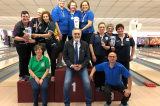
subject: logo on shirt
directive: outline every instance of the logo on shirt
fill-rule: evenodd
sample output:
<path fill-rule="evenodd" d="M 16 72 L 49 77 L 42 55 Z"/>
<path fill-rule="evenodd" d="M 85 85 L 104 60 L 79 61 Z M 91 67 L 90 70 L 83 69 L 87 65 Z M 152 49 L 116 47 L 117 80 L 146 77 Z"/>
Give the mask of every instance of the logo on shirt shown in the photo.
<path fill-rule="evenodd" d="M 119 40 L 115 41 L 117 42 L 121 41 Z"/>
<path fill-rule="evenodd" d="M 42 64 L 41 62 L 41 66 L 44 66 L 45 65 L 44 61 Z"/>
<path fill-rule="evenodd" d="M 35 29 L 36 25 L 35 23 L 33 27 L 34 27 Z"/>
<path fill-rule="evenodd" d="M 42 27 L 40 25 L 39 27 L 40 31 Z"/>
<path fill-rule="evenodd" d="M 106 40 L 108 40 L 108 37 L 105 37 Z"/>
<path fill-rule="evenodd" d="M 23 29 L 23 33 L 26 33 L 25 29 L 24 31 Z"/>
<path fill-rule="evenodd" d="M 129 38 L 126 38 L 126 41 L 129 41 Z"/>
<path fill-rule="evenodd" d="M 99 37 L 99 35 L 95 35 L 95 37 Z"/>
<path fill-rule="evenodd" d="M 27 66 L 30 67 L 30 65 Z"/>

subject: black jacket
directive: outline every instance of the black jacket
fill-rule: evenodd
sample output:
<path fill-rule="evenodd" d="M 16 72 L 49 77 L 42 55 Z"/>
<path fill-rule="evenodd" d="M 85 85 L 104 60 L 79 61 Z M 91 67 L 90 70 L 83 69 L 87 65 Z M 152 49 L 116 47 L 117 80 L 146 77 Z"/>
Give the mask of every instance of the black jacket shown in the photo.
<path fill-rule="evenodd" d="M 63 58 L 68 67 L 69 67 L 73 64 L 75 64 L 75 51 L 73 43 L 73 39 L 68 41 L 65 43 L 65 45 L 63 51 Z M 88 64 L 90 59 L 90 56 L 88 44 L 84 41 L 80 40 L 80 43 L 81 45 L 79 49 L 80 49 L 79 52 L 79 64 L 83 65 L 82 66 L 82 68 L 87 67 Z"/>

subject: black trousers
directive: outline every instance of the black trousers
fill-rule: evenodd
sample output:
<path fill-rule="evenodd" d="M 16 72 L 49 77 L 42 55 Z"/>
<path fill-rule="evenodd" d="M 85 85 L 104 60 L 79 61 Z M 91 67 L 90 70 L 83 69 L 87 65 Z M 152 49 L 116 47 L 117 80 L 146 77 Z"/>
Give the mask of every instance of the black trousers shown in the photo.
<path fill-rule="evenodd" d="M 120 63 L 123 65 L 124 65 L 124 66 L 129 72 L 129 62 L 123 62 L 117 61 Z M 122 79 L 125 86 L 127 87 L 128 82 L 128 78 L 126 78 L 123 76 L 122 75 Z"/>
<path fill-rule="evenodd" d="M 122 104 L 125 105 L 127 104 L 127 102 L 129 99 L 131 95 L 130 93 L 129 97 L 125 97 L 124 94 L 123 90 L 126 89 L 127 89 L 127 87 L 123 85 L 117 86 L 113 86 L 109 84 L 106 84 L 105 87 L 104 93 L 106 98 L 106 102 L 109 106 L 111 103 L 111 98 L 115 97 L 113 96 L 115 95 L 111 95 L 112 90 L 115 90 L 119 92 L 123 95 L 123 97 L 121 101 Z"/>
<path fill-rule="evenodd" d="M 96 71 L 95 73 L 95 77 L 94 81 L 95 83 L 95 87 L 97 87 L 104 86 L 105 80 L 105 73 L 104 72 L 100 72 Z M 93 61 L 91 58 L 92 64 L 94 66 L 101 63 L 106 62 L 107 62 L 107 56 L 104 56 L 96 55 L 96 60 L 97 58 L 96 62 L 93 62 Z"/>
<path fill-rule="evenodd" d="M 31 50 L 29 45 L 28 47 L 22 48 L 16 48 L 17 50 L 17 52 L 19 56 L 19 76 L 21 77 L 25 77 L 25 75 L 29 75 L 28 66 L 31 54 Z"/>
<path fill-rule="evenodd" d="M 68 40 L 70 40 L 74 37 L 69 36 L 68 35 Z"/>
<path fill-rule="evenodd" d="M 63 45 L 58 46 L 60 47 L 54 48 L 47 48 L 47 52 L 49 56 L 51 64 L 51 75 L 54 76 L 55 76 L 56 62 L 56 60 L 60 52 L 62 52 L 63 48 Z"/>
<path fill-rule="evenodd" d="M 89 33 L 87 34 L 82 34 L 81 39 L 81 40 L 86 41 L 89 45 L 90 38 L 92 34 L 93 33 Z"/>

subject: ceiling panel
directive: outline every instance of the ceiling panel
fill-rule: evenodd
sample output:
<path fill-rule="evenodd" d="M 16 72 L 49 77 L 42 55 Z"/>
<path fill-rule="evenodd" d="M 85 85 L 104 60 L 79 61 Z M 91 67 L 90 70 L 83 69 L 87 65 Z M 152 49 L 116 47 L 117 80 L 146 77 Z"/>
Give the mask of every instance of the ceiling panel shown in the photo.
<path fill-rule="evenodd" d="M 143 6 L 144 7 L 150 7 L 152 8 L 156 7 L 160 5 L 160 2 L 149 2 L 149 3 Z"/>
<path fill-rule="evenodd" d="M 48 6 L 52 5 L 51 1 L 49 0 L 34 0 L 37 5 L 48 5 Z"/>
<path fill-rule="evenodd" d="M 125 7 L 132 3 L 131 1 L 129 2 L 116 2 L 114 5 L 114 7 Z"/>
<path fill-rule="evenodd" d="M 148 3 L 149 2 L 133 2 L 128 6 L 131 7 L 141 7 Z"/>
<path fill-rule="evenodd" d="M 25 6 L 28 5 L 29 6 L 33 6 L 38 5 L 33 1 L 35 0 L 18 0 L 18 2 Z M 54 1 L 55 0 L 53 0 L 53 1 Z"/>
<path fill-rule="evenodd" d="M 8 5 L 22 5 L 16 0 L 1 0 L 2 2 Z"/>
<path fill-rule="evenodd" d="M 107 25 L 108 23 L 112 23 L 115 25 L 119 23 L 121 23 L 125 25 L 125 31 L 128 31 L 128 28 L 130 20 L 134 19 L 138 19 L 140 24 L 141 23 L 142 23 L 142 27 L 141 31 L 156 31 L 160 30 L 160 4 L 160 0 L 89 0 L 91 6 L 91 10 L 93 11 L 95 15 L 94 26 L 97 31 L 97 26 L 99 22 L 104 21 Z M 31 17 L 36 17 L 36 13 L 37 9 L 41 7 L 46 9 L 46 10 L 51 12 L 53 8 L 57 6 L 57 0 L 0 0 L 0 28 L 10 29 L 12 30 L 15 24 L 21 20 L 20 14 L 22 10 L 26 10 L 29 11 Z M 79 6 L 82 0 L 74 0 L 77 2 L 78 8 L 79 10 Z M 66 7 L 68 3 L 71 0 L 66 0 L 65 4 L 65 8 Z M 153 26 L 152 27 L 152 28 L 149 27 Z"/>
<path fill-rule="evenodd" d="M 117 2 L 113 1 L 115 2 L 111 1 L 113 2 L 108 2 L 104 1 L 106 2 L 101 2 L 99 3 L 99 7 L 102 6 L 107 6 L 105 7 L 109 6 L 110 8 L 112 6 Z"/>

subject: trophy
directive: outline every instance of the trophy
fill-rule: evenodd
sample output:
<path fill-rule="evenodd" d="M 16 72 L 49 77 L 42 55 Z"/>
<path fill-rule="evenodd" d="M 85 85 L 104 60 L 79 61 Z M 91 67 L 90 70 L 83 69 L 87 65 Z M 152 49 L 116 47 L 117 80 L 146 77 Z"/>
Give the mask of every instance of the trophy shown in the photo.
<path fill-rule="evenodd" d="M 31 39 L 31 35 L 32 31 L 31 27 L 26 27 L 28 28 L 25 28 L 26 33 L 30 36 L 27 38 Z"/>
<path fill-rule="evenodd" d="M 74 17 L 74 28 L 79 28 L 79 17 Z"/>
<path fill-rule="evenodd" d="M 111 48 L 114 48 L 115 46 L 116 37 L 114 36 L 109 37 L 111 38 Z"/>

